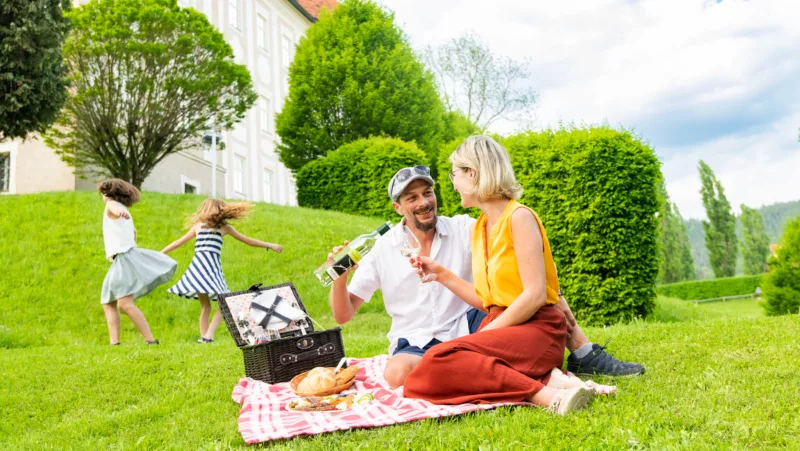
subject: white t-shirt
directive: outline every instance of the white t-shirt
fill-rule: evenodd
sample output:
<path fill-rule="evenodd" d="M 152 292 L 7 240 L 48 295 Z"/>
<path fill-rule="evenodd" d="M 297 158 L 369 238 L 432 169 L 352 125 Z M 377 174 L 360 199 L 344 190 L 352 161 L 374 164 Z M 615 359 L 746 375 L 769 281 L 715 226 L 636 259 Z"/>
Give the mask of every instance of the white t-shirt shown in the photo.
<path fill-rule="evenodd" d="M 136 247 L 133 219 L 126 219 L 122 218 L 112 219 L 108 217 L 108 206 L 106 206 L 103 215 L 103 231 L 106 256 L 109 261 L 113 261 L 115 255 L 124 253 L 131 249 Z M 124 205 L 119 204 L 122 209 L 130 215 L 129 210 Z"/>
<path fill-rule="evenodd" d="M 438 282 L 420 284 L 416 270 L 401 253 L 397 244 L 402 236 L 402 227 L 397 226 L 378 239 L 370 253 L 361 261 L 348 287 L 349 292 L 368 302 L 376 290 L 382 289 L 385 307 L 392 320 L 391 328 L 387 336 L 390 342 L 389 353 L 393 353 L 399 338 L 406 338 L 412 346 L 423 347 L 434 338 L 444 342 L 468 334 L 466 312 L 471 307 Z M 469 231 L 476 221 L 467 215 L 451 217 L 438 216 L 430 257 L 466 281 L 472 281 L 472 257 Z"/>

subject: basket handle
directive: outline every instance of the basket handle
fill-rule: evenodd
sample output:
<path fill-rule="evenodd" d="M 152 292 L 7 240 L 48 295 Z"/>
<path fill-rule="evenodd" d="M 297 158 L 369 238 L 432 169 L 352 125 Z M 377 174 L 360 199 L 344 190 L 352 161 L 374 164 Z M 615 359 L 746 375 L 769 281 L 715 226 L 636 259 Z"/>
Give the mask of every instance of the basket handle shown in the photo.
<path fill-rule="evenodd" d="M 312 358 L 334 353 L 336 349 L 335 343 L 328 343 L 314 350 L 297 354 L 284 354 L 280 356 L 280 363 L 283 365 L 287 365 L 296 363 L 311 359 Z"/>
<path fill-rule="evenodd" d="M 264 284 L 260 283 L 256 283 L 258 284 L 251 285 L 247 290 L 247 291 L 251 291 L 258 292 L 262 286 Z"/>

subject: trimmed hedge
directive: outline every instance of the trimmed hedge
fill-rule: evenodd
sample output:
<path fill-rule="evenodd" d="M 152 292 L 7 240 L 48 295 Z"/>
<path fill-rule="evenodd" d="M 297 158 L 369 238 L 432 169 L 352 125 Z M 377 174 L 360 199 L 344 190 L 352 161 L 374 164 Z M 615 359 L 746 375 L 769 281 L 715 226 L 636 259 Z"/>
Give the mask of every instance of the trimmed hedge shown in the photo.
<path fill-rule="evenodd" d="M 425 164 L 428 160 L 425 154 L 415 144 L 392 138 L 371 138 L 355 141 L 345 145 L 321 158 L 309 162 L 298 172 L 296 180 L 298 204 L 303 207 L 331 210 L 396 221 L 399 217 L 392 207 L 388 194 L 388 184 L 392 177 L 399 169 L 420 164 Z"/>
<path fill-rule="evenodd" d="M 658 295 L 692 301 L 715 298 L 726 296 L 734 296 L 754 293 L 757 287 L 761 285 L 762 274 L 753 276 L 746 276 L 722 278 L 717 279 L 683 282 L 661 285 L 656 288 Z"/>
<path fill-rule="evenodd" d="M 653 150 L 626 131 L 618 131 L 606 126 L 579 129 L 575 128 L 523 133 L 500 141 L 508 149 L 519 183 L 525 188 L 520 202 L 534 209 L 543 221 L 559 272 L 559 280 L 572 309 L 582 323 L 607 324 L 647 316 L 655 307 L 655 281 L 658 271 L 658 220 L 655 215 L 660 209 L 660 198 L 657 191 L 662 179 L 659 162 Z M 460 199 L 447 178 L 448 166 L 441 166 L 439 180 L 444 214 L 460 213 Z M 440 165 L 448 157 L 440 154 Z"/>

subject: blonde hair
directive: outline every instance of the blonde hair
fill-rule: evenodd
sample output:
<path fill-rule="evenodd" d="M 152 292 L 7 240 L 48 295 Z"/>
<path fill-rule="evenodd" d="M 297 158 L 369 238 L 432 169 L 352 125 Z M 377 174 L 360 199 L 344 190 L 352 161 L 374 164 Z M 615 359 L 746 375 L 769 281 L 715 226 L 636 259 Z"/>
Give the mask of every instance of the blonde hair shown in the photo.
<path fill-rule="evenodd" d="M 217 199 L 208 199 L 203 202 L 198 210 L 193 214 L 187 217 L 186 222 L 186 226 L 190 228 L 198 224 L 202 224 L 210 228 L 215 228 L 227 225 L 229 221 L 234 220 L 242 219 L 248 216 L 253 206 L 246 202 L 226 203 L 225 201 Z"/>
<path fill-rule="evenodd" d="M 121 179 L 110 179 L 98 184 L 98 192 L 110 199 L 118 202 L 129 208 L 140 201 L 140 192 L 135 186 Z"/>
<path fill-rule="evenodd" d="M 474 194 L 479 202 L 495 199 L 519 199 L 523 191 L 521 185 L 517 183 L 514 171 L 508 153 L 504 147 L 488 136 L 481 135 L 468 137 L 450 156 L 449 160 L 455 169 L 473 169 L 476 173 L 475 185 L 467 194 Z"/>

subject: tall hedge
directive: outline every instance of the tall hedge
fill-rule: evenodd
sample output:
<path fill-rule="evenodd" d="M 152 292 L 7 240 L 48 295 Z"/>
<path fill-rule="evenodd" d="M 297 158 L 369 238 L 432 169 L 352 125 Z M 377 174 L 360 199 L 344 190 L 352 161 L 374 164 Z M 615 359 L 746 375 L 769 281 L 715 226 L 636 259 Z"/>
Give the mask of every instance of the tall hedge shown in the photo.
<path fill-rule="evenodd" d="M 775 256 L 769 258 L 769 272 L 764 278 L 764 285 L 763 290 L 765 298 L 763 306 L 767 315 L 779 315 L 791 313 L 800 314 L 800 216 L 786 222 L 780 244 Z"/>
<path fill-rule="evenodd" d="M 298 204 L 304 207 L 332 210 L 366 216 L 380 217 L 396 221 L 399 217 L 392 207 L 388 194 L 388 185 L 395 172 L 402 168 L 426 163 L 427 157 L 415 144 L 392 138 L 370 138 L 355 141 L 306 164 L 297 174 Z"/>
<path fill-rule="evenodd" d="M 648 315 L 655 306 L 655 281 L 658 271 L 658 220 L 655 214 L 661 207 L 657 189 L 662 179 L 659 162 L 653 150 L 626 131 L 618 131 L 608 127 L 600 126 L 581 129 L 574 128 L 523 133 L 502 140 L 510 155 L 518 180 L 525 189 L 520 201 L 536 210 L 545 225 L 559 273 L 559 280 L 573 310 L 583 323 L 606 324 Z M 459 198 L 447 179 L 447 170 L 443 165 L 439 177 L 444 212 L 451 214 L 459 211 Z"/>
<path fill-rule="evenodd" d="M 762 275 L 751 276 L 731 277 L 708 280 L 692 281 L 660 285 L 657 288 L 657 293 L 664 296 L 686 300 L 699 300 L 730 296 L 750 294 L 754 293 L 757 287 L 761 286 L 762 280 Z"/>

